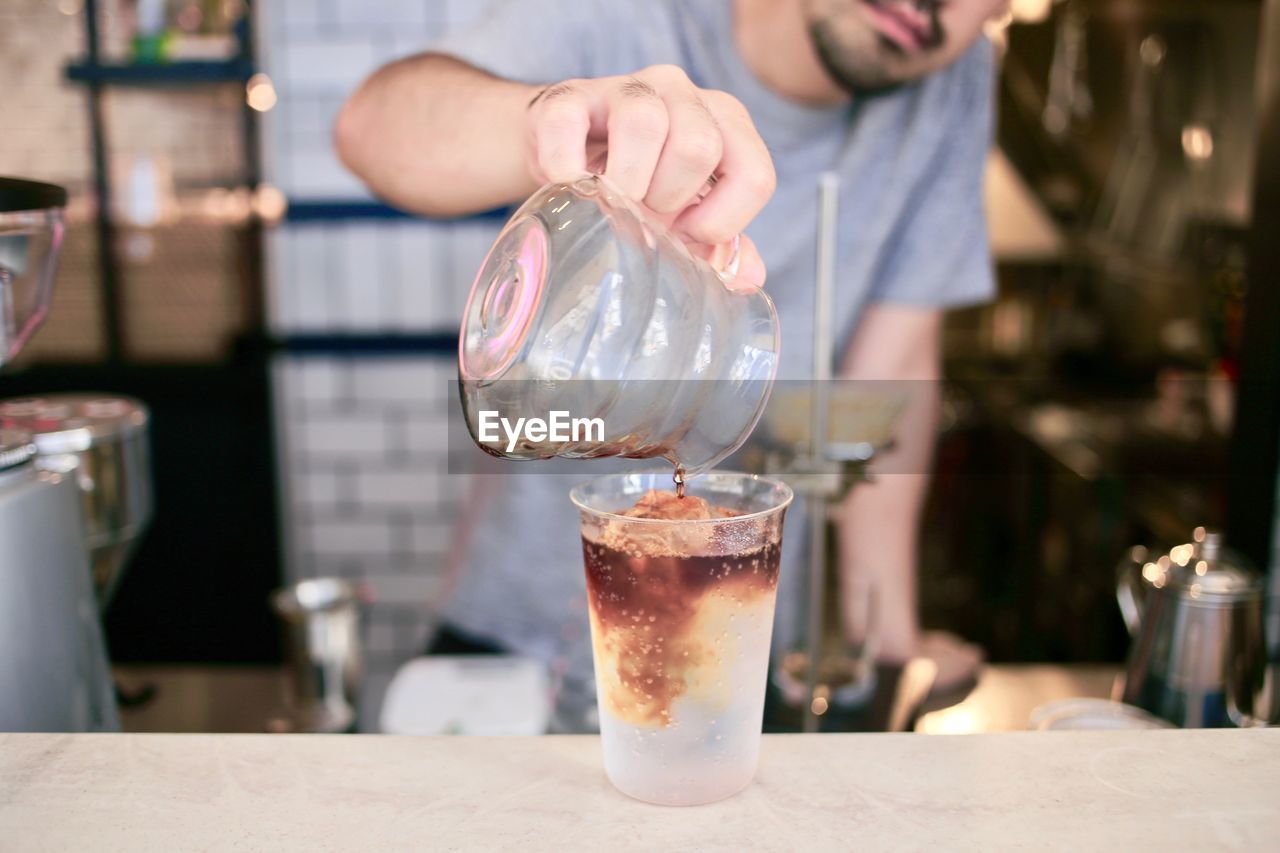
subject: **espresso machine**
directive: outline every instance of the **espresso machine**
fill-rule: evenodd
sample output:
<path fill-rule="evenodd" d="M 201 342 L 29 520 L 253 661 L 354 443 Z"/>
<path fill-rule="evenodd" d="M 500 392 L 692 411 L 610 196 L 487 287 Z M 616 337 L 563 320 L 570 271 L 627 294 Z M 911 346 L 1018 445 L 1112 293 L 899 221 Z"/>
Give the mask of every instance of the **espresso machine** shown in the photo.
<path fill-rule="evenodd" d="M 76 451 L 41 458 L 36 436 L 28 429 L 8 428 L 0 420 L 0 649 L 0 731 L 117 731 L 120 725 L 91 572 L 84 481 L 98 472 L 82 465 Z M 66 192 L 60 186 L 0 177 L 0 367 L 15 357 L 43 320 L 49 308 L 58 251 L 61 245 Z"/>

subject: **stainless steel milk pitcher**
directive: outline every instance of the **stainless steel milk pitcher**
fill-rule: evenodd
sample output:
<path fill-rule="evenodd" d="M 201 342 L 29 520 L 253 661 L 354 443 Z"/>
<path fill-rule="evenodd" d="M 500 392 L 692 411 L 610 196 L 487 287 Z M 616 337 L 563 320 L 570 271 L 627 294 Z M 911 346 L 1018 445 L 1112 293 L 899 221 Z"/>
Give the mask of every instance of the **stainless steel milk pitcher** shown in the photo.
<path fill-rule="evenodd" d="M 1237 556 L 1223 547 L 1220 533 L 1196 530 L 1197 541 L 1178 546 L 1165 555 L 1143 565 L 1140 576 L 1131 571 L 1122 571 L 1118 591 L 1121 607 L 1134 640 L 1128 660 L 1123 699 L 1182 727 L 1216 727 L 1232 725 L 1232 715 L 1251 714 L 1254 709 L 1237 707 L 1259 694 L 1266 670 L 1266 654 L 1263 639 L 1263 579 Z"/>

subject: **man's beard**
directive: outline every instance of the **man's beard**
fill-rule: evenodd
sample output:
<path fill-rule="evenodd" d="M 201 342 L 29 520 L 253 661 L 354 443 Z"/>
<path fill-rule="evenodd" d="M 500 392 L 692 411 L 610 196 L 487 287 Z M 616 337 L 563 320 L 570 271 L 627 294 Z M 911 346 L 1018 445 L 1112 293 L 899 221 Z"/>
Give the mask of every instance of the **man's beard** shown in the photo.
<path fill-rule="evenodd" d="M 833 13 L 810 23 L 809 34 L 820 62 L 829 76 L 844 90 L 854 96 L 864 96 L 888 91 L 910 80 L 894 71 L 892 57 L 903 54 L 902 49 L 868 25 L 858 22 L 842 27 L 838 19 L 839 13 Z M 921 54 L 937 49 L 945 42 L 945 34 L 939 19 L 940 0 L 917 0 L 917 4 L 929 13 L 930 29 L 927 39 L 920 49 Z M 876 0 L 854 0 L 854 2 L 876 2 Z"/>

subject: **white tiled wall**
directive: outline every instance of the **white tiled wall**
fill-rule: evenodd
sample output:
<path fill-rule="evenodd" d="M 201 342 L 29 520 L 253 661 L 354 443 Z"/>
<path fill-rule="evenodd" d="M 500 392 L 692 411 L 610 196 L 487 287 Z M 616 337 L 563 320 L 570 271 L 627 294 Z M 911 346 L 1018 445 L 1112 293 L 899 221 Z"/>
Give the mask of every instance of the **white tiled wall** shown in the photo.
<path fill-rule="evenodd" d="M 271 277 L 270 322 L 275 333 L 336 331 L 381 332 L 416 332 L 456 329 L 470 283 L 501 223 L 492 220 L 452 223 L 429 223 L 412 220 L 285 224 L 268 235 L 267 253 Z"/>
<path fill-rule="evenodd" d="M 429 633 L 434 604 L 442 593 L 446 556 L 460 498 L 468 489 L 464 477 L 448 474 L 444 438 L 456 364 L 450 359 L 411 357 L 348 357 L 302 355 L 279 358 L 273 368 L 288 573 L 293 578 L 336 576 L 364 583 L 373 597 L 366 613 L 371 702 L 377 698 L 397 664 L 421 651 Z"/>
<path fill-rule="evenodd" d="M 371 728 L 382 690 L 396 665 L 420 651 L 430 630 L 433 604 L 442 593 L 445 556 L 458 503 L 467 485 L 445 471 L 445 415 L 457 364 L 449 354 L 434 357 L 280 356 L 274 368 L 287 565 L 291 579 L 330 574 L 365 582 L 373 594 L 365 637 L 370 665 L 361 727 Z M 468 286 L 500 222 L 427 223 L 413 219 L 284 224 L 268 235 L 269 321 L 275 335 L 352 333 L 375 334 L 456 331 Z M 360 183 L 342 168 L 331 147 L 331 125 L 345 97 L 378 64 L 422 49 L 440 34 L 483 13 L 486 2 L 431 0 L 277 0 L 257 5 L 261 63 L 275 84 L 280 101 L 263 119 L 265 176 L 292 200 L 349 200 L 369 198 Z"/>
<path fill-rule="evenodd" d="M 476 19 L 493 0 L 278 0 L 257 5 L 261 67 L 271 76 L 281 100 L 266 116 L 266 156 L 274 181 L 292 198 L 329 198 L 367 195 L 360 184 L 343 171 L 328 142 L 329 128 L 343 99 L 366 75 L 385 62 L 420 51 L 451 28 L 462 26 Z"/>

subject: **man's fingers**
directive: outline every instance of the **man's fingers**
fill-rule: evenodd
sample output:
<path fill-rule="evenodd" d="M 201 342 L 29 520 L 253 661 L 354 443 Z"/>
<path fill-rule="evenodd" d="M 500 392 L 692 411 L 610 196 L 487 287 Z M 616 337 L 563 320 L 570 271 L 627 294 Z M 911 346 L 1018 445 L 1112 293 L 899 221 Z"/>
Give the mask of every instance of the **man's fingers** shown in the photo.
<path fill-rule="evenodd" d="M 572 181 L 589 169 L 588 149 L 607 146 L 606 176 L 627 196 L 641 200 L 663 219 L 675 216 L 674 228 L 695 243 L 718 246 L 737 236 L 765 205 L 774 191 L 776 178 L 769 153 L 741 102 L 723 92 L 698 90 L 678 67 L 656 66 L 630 77 L 595 81 L 570 81 L 544 89 L 531 104 L 537 177 L 545 181 Z M 697 201 L 711 176 L 716 178 L 709 192 Z"/>
<path fill-rule="evenodd" d="M 669 121 L 666 105 L 654 87 L 636 77 L 629 77 L 607 94 L 608 117 L 607 121 L 608 143 L 607 165 L 605 175 L 628 197 L 639 200 L 644 198 L 668 135 Z"/>
<path fill-rule="evenodd" d="M 736 263 L 729 263 L 735 251 L 732 241 L 714 246 L 686 243 L 690 253 L 708 262 L 712 268 L 724 275 L 726 287 L 732 290 L 748 290 L 761 287 L 765 284 L 766 271 L 764 263 L 753 241 L 745 235 L 740 235 L 739 243 L 736 249 L 737 256 Z"/>
<path fill-rule="evenodd" d="M 697 90 L 691 86 L 675 90 L 665 97 L 669 119 L 669 132 L 643 202 L 658 213 L 667 213 L 681 209 L 693 200 L 720 163 L 725 147 L 721 131 L 714 116 Z"/>
<path fill-rule="evenodd" d="M 748 290 L 763 287 L 765 280 L 765 265 L 753 241 L 745 235 L 740 235 L 735 249 L 732 242 L 715 247 L 712 251 L 709 260 L 714 268 L 726 278 L 725 283 L 730 290 Z M 720 259 L 731 256 L 736 251 L 737 257 L 731 269 Z"/>
<path fill-rule="evenodd" d="M 772 195 L 776 185 L 776 175 L 767 147 L 755 129 L 744 107 L 735 99 L 723 93 L 707 92 L 707 103 L 722 130 L 723 152 L 716 175 L 718 180 L 702 201 L 684 211 L 676 222 L 675 228 L 697 241 L 711 245 L 723 243 L 741 232 L 760 211 Z"/>
<path fill-rule="evenodd" d="M 742 235 L 739 250 L 739 261 L 737 275 L 727 283 L 730 289 L 760 288 L 765 284 L 766 276 L 766 268 L 755 244 L 746 236 Z"/>
<path fill-rule="evenodd" d="M 554 85 L 543 92 L 529 109 L 537 111 L 534 127 L 534 142 L 541 179 L 548 182 L 573 180 L 586 171 L 586 144 L 590 126 L 590 112 L 588 99 L 570 83 Z"/>

